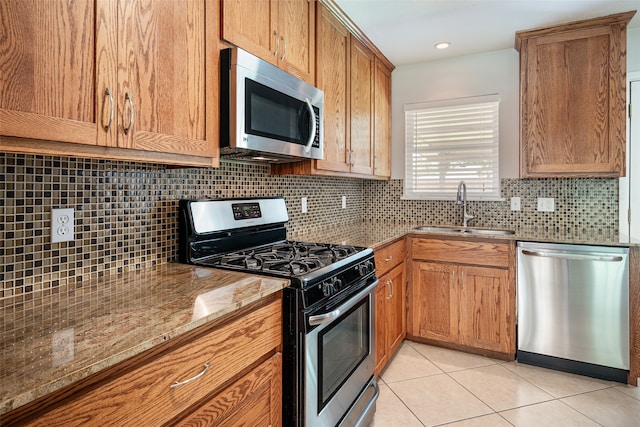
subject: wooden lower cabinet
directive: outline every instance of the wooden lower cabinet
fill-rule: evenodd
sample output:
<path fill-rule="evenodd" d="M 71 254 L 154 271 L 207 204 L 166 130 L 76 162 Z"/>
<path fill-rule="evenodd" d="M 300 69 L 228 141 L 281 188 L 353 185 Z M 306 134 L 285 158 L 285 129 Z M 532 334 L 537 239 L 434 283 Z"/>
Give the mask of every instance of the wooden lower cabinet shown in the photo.
<path fill-rule="evenodd" d="M 199 408 L 197 411 L 175 424 L 180 427 L 201 426 L 250 426 L 254 427 L 267 426 L 281 426 L 282 410 L 281 412 L 282 388 L 281 374 L 282 368 L 282 353 L 278 353 L 224 390 Z"/>
<path fill-rule="evenodd" d="M 500 354 L 507 358 L 513 358 L 516 350 L 515 333 L 515 255 L 514 242 L 466 241 L 414 238 L 412 244 L 411 279 L 408 291 L 409 304 L 407 333 L 410 338 L 429 342 L 450 344 L 470 349 Z M 479 262 L 486 265 L 471 265 Z M 468 256 L 460 256 L 466 252 Z"/>
<path fill-rule="evenodd" d="M 426 262 L 412 262 L 412 278 L 409 304 L 411 312 L 408 324 L 408 334 L 413 336 L 455 343 L 457 334 L 457 301 L 455 281 L 456 267 L 451 265 Z"/>
<path fill-rule="evenodd" d="M 281 424 L 282 357 L 280 353 L 282 337 L 282 313 L 281 292 L 245 307 L 238 312 L 179 337 L 175 341 L 157 346 L 138 356 L 95 374 L 95 379 L 90 377 L 31 403 L 9 414 L 3 420 L 3 425 L 54 426 L 160 426 L 167 425 L 230 426 L 239 425 L 264 426 Z"/>
<path fill-rule="evenodd" d="M 402 342 L 406 334 L 406 307 L 405 240 L 402 239 L 375 252 L 376 271 L 379 277 L 379 283 L 376 293 L 376 363 L 375 374 L 378 375 L 382 371 Z"/>

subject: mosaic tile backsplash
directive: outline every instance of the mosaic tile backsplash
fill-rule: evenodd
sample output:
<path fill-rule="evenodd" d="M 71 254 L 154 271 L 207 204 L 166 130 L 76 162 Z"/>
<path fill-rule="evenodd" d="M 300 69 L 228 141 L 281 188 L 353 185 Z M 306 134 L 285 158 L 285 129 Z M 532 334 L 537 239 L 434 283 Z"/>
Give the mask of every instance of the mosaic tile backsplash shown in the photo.
<path fill-rule="evenodd" d="M 284 196 L 289 210 L 288 237 L 293 239 L 315 227 L 346 226 L 361 219 L 362 205 L 362 180 L 326 177 L 270 176 L 269 166 L 225 163 L 218 169 L 167 169 L 163 166 L 97 160 L 16 155 L 0 153 L 0 238 L 2 242 L 0 274 L 1 291 L 0 306 L 25 302 L 55 292 L 70 291 L 81 284 L 83 279 L 97 275 L 147 267 L 177 259 L 178 200 L 182 198 L 219 198 Z M 75 208 L 75 240 L 71 242 L 50 243 L 51 208 Z M 308 213 L 301 214 L 301 197 L 308 197 Z M 341 209 L 341 195 L 347 195 L 347 209 Z"/>
<path fill-rule="evenodd" d="M 40 298 L 52 293 L 71 292 L 86 278 L 165 263 L 177 259 L 177 203 L 180 198 L 208 198 L 284 196 L 289 210 L 288 238 L 298 239 L 315 231 L 371 222 L 377 225 L 388 223 L 456 224 L 460 222 L 460 208 L 451 201 L 402 201 L 402 180 L 381 181 L 307 176 L 271 176 L 267 165 L 224 163 L 218 169 L 168 169 L 163 166 L 110 161 L 36 156 L 0 153 L 0 259 L 0 307 L 17 304 L 31 305 Z M 562 232 L 589 232 L 617 236 L 618 199 L 618 179 L 560 179 L 526 180 L 502 180 L 503 202 L 469 202 L 468 208 L 479 218 L 470 225 Z M 73 242 L 50 244 L 50 224 L 51 208 L 75 208 L 75 238 Z M 536 197 L 554 197 L 556 211 L 552 213 L 536 212 Z M 522 197 L 522 211 L 510 212 L 508 199 L 512 196 Z M 308 197 L 308 213 L 301 214 L 300 197 Z M 347 209 L 341 209 L 341 198 L 347 195 Z"/>
<path fill-rule="evenodd" d="M 578 179 L 574 178 L 555 178 L 551 179 L 501 179 L 501 196 L 504 201 L 467 201 L 467 211 L 477 217 L 468 224 L 472 227 L 486 227 L 533 231 L 554 232 L 561 236 L 583 234 L 598 235 L 613 241 L 618 240 L 619 182 L 617 178 Z M 397 223 L 407 223 L 437 225 L 462 225 L 462 206 L 456 205 L 454 201 L 431 201 L 401 200 L 403 189 L 403 180 L 393 180 L 385 182 L 364 181 L 364 206 L 375 206 L 376 210 L 367 210 L 364 220 Z M 555 212 L 537 212 L 537 201 L 539 197 L 554 198 Z M 511 211 L 510 199 L 515 196 L 521 198 L 521 211 Z"/>

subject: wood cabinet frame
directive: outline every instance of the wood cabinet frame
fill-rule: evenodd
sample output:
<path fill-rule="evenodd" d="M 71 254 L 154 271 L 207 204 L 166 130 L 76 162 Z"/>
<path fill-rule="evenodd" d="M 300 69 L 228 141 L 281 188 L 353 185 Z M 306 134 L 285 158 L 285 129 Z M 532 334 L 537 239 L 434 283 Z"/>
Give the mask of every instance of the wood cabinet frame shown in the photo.
<path fill-rule="evenodd" d="M 520 53 L 520 174 L 521 178 L 548 177 L 616 177 L 625 175 L 626 127 L 626 25 L 636 12 L 632 11 L 604 17 L 516 33 L 516 48 Z"/>
<path fill-rule="evenodd" d="M 407 337 L 412 340 L 490 356 L 507 360 L 515 359 L 516 344 L 515 293 L 515 241 L 479 238 L 469 239 L 458 237 L 430 237 L 414 235 L 410 237 L 409 254 L 410 279 L 407 294 L 408 305 Z M 430 281 L 428 287 L 422 288 L 421 278 Z M 468 314 L 464 310 L 473 312 L 473 317 Z"/>

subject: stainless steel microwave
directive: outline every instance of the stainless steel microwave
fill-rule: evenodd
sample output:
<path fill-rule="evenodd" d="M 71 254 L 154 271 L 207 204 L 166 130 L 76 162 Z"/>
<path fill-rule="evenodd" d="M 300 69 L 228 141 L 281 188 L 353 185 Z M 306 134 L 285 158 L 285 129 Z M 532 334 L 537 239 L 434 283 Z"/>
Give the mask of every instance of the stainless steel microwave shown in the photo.
<path fill-rule="evenodd" d="M 221 49 L 220 138 L 220 154 L 224 157 L 238 160 L 277 163 L 290 162 L 305 159 L 323 159 L 323 114 L 324 92 L 292 75 L 238 48 Z"/>

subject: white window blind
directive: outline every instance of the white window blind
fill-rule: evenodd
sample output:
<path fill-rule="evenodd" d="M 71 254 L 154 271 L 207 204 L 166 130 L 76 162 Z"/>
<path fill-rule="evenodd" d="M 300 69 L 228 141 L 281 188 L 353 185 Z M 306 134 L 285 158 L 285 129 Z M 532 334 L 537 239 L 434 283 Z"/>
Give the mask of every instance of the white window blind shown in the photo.
<path fill-rule="evenodd" d="M 478 97 L 441 101 L 405 105 L 406 141 L 406 158 L 404 188 L 404 199 L 455 199 L 458 185 L 461 180 L 466 182 L 468 200 L 496 200 L 500 198 L 499 177 L 499 98 L 496 94 Z"/>

